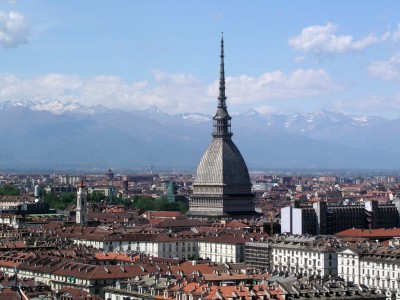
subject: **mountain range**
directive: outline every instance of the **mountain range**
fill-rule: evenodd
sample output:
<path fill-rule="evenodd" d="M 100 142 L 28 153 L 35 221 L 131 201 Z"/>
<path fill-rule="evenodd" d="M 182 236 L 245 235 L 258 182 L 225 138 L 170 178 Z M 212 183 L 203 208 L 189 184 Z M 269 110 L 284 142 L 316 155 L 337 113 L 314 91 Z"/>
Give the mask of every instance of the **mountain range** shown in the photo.
<path fill-rule="evenodd" d="M 107 108 L 101 105 L 87 106 L 77 103 L 62 103 L 58 101 L 44 102 L 27 101 L 23 102 L 8 101 L 0 104 L 0 169 L 13 168 L 18 169 L 53 168 L 70 169 L 107 168 L 141 170 L 149 170 L 151 165 L 155 168 L 194 171 L 203 153 L 211 141 L 212 123 L 212 116 L 197 113 L 167 114 L 155 107 L 144 110 L 127 111 Z M 370 169 L 393 170 L 400 169 L 400 118 L 391 120 L 380 117 L 353 116 L 322 110 L 314 113 L 283 115 L 262 115 L 254 111 L 232 116 L 233 140 L 240 150 L 250 170 L 269 170 L 278 168 L 293 169 Z"/>

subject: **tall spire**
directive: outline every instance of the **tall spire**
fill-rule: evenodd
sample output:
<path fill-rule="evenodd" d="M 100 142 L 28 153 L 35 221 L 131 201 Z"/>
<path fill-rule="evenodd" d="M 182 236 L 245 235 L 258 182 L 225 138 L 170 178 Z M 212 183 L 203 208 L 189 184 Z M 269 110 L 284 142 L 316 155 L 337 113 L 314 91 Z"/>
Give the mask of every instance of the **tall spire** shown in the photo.
<path fill-rule="evenodd" d="M 224 44 L 223 35 L 221 38 L 221 45 L 220 64 L 220 72 L 219 87 L 218 108 L 222 108 L 226 107 L 225 85 L 225 80 L 224 61 Z"/>
<path fill-rule="evenodd" d="M 213 125 L 214 129 L 212 134 L 214 138 L 229 138 L 232 136 L 231 129 L 231 123 L 230 125 L 231 118 L 227 110 L 226 101 L 227 98 L 225 94 L 225 81 L 224 58 L 224 41 L 222 35 L 221 40 L 220 68 L 219 89 L 218 103 L 216 115 L 213 117 L 214 123 Z"/>

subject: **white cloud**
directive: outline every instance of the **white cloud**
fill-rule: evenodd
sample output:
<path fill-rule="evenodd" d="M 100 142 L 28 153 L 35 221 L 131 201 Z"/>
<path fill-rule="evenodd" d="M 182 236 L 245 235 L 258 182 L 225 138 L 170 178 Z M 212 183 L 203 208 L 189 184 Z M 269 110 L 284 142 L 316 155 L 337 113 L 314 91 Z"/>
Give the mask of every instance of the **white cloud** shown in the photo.
<path fill-rule="evenodd" d="M 388 60 L 386 61 L 375 61 L 371 63 L 368 67 L 368 73 L 371 75 L 381 79 L 384 80 L 390 81 L 395 80 L 400 80 L 400 53 L 397 53 Z"/>
<path fill-rule="evenodd" d="M 389 116 L 393 116 L 398 117 L 397 113 L 400 108 L 400 94 L 390 96 L 372 95 L 355 99 L 348 100 L 338 101 L 333 104 L 333 107 L 335 110 L 356 113 L 364 113 L 376 115 L 380 114 Z"/>
<path fill-rule="evenodd" d="M 238 105 L 252 103 L 256 105 L 263 102 L 276 99 L 291 99 L 323 95 L 333 90 L 340 88 L 340 85 L 333 81 L 330 77 L 328 73 L 321 69 L 316 70 L 310 69 L 299 69 L 291 73 L 286 74 L 280 71 L 265 73 L 258 77 L 253 77 L 245 75 L 238 77 L 226 77 L 227 93 L 230 103 Z M 218 94 L 218 81 L 215 81 L 209 89 L 209 93 L 210 97 Z"/>
<path fill-rule="evenodd" d="M 400 23 L 398 24 L 397 25 L 397 30 L 393 33 L 392 37 L 393 41 L 395 41 L 396 42 L 400 40 Z"/>
<path fill-rule="evenodd" d="M 328 22 L 325 26 L 317 25 L 304 28 L 299 36 L 289 38 L 289 45 L 295 49 L 303 52 L 324 53 L 344 53 L 350 51 L 354 51 L 361 50 L 368 46 L 382 41 L 384 37 L 378 37 L 373 34 L 371 34 L 355 41 L 352 35 L 337 35 L 338 26 Z"/>
<path fill-rule="evenodd" d="M 24 79 L 11 75 L 0 75 L 0 101 L 15 100 L 36 100 L 45 101 L 58 100 L 64 102 L 76 101 L 88 105 L 94 105 L 101 104 L 108 107 L 126 109 L 144 109 L 150 106 L 157 106 L 163 111 L 172 113 L 185 112 L 198 112 L 213 113 L 217 103 L 218 91 L 218 80 L 208 86 L 190 74 L 170 74 L 158 71 L 153 71 L 155 81 L 153 86 L 148 81 L 136 82 L 127 82 L 117 76 L 99 76 L 88 78 L 83 78 L 77 75 L 52 74 L 28 79 Z M 245 76 L 231 77 L 226 78 L 228 103 L 232 109 L 239 111 L 255 107 L 260 111 L 272 110 L 267 106 L 266 101 L 277 99 L 290 99 L 322 95 L 339 87 L 324 70 L 306 70 L 300 69 L 288 74 L 279 71 L 263 74 L 258 77 Z"/>
<path fill-rule="evenodd" d="M 28 40 L 29 33 L 30 31 L 27 23 L 23 15 L 19 13 L 15 12 L 11 12 L 7 13 L 0 10 L 0 45 L 4 48 L 14 48 L 20 46 L 18 45 L 27 44 Z"/>
<path fill-rule="evenodd" d="M 256 111 L 261 114 L 265 115 L 272 114 L 277 112 L 277 109 L 270 106 L 264 105 L 260 106 L 259 106 L 255 108 Z"/>
<path fill-rule="evenodd" d="M 205 109 L 205 104 L 216 103 L 216 99 L 209 99 L 207 95 L 207 87 L 191 75 L 177 74 L 170 74 L 154 71 L 154 76 L 156 83 L 154 88 L 150 87 L 147 81 L 129 83 L 117 76 L 98 76 L 90 78 L 82 78 L 76 75 L 51 74 L 30 79 L 22 79 L 12 75 L 6 75 L 0 76 L 0 101 L 13 100 L 41 100 L 45 101 L 58 100 L 63 102 L 76 101 L 88 105 L 92 105 L 101 104 L 108 107 L 127 109 L 142 109 L 152 106 L 157 106 L 168 112 L 201 111 Z"/>
<path fill-rule="evenodd" d="M 294 59 L 294 61 L 299 62 L 299 61 L 303 61 L 305 58 L 305 56 L 296 56 Z"/>
<path fill-rule="evenodd" d="M 188 74 L 170 74 L 158 71 L 152 71 L 156 80 L 156 88 L 148 92 L 147 96 L 149 99 L 154 98 L 163 104 L 163 107 L 168 107 L 169 111 L 180 112 L 194 112 L 209 111 L 210 106 L 216 103 L 216 98 L 209 98 L 207 94 L 207 86 L 192 75 Z"/>
<path fill-rule="evenodd" d="M 136 104 L 140 103 L 139 98 L 141 94 L 141 90 L 147 86 L 147 82 L 127 83 L 117 76 L 100 76 L 84 79 L 77 75 L 47 74 L 49 75 L 28 79 L 22 79 L 10 75 L 0 76 L 0 100 L 59 100 L 64 102 L 73 101 L 77 101 L 87 105 L 102 104 L 109 107 L 134 108 Z"/>

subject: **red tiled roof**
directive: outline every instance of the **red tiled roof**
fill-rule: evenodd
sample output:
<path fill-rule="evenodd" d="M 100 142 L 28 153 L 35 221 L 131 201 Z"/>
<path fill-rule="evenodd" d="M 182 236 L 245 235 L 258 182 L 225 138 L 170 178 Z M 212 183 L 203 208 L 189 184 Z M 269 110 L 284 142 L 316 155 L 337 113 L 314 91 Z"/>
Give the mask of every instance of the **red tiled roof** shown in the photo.
<path fill-rule="evenodd" d="M 91 294 L 90 294 L 84 290 L 70 287 L 65 287 L 61 289 L 59 289 L 57 294 L 60 296 L 68 297 L 69 299 L 74 300 L 90 299 L 92 300 L 101 299 L 96 296 Z"/>
<path fill-rule="evenodd" d="M 6 290 L 2 290 L 0 294 L 0 300 L 19 300 L 21 299 L 20 295 L 16 292 L 15 292 L 5 289 Z"/>
<path fill-rule="evenodd" d="M 180 217 L 184 215 L 181 212 L 177 211 L 147 211 L 148 215 L 155 218 L 169 218 Z"/>
<path fill-rule="evenodd" d="M 116 260 L 121 261 L 130 262 L 134 261 L 134 258 L 132 256 L 128 256 L 126 253 L 110 252 L 98 252 L 96 253 L 95 254 L 95 258 L 98 260 Z"/>
<path fill-rule="evenodd" d="M 228 227 L 235 228 L 246 228 L 250 226 L 247 224 L 245 224 L 236 220 L 233 220 L 229 222 L 226 226 L 226 227 L 230 228 Z"/>
<path fill-rule="evenodd" d="M 190 276 L 193 272 L 198 271 L 201 275 L 214 273 L 216 270 L 216 266 L 206 263 L 202 263 L 196 264 L 191 261 L 187 261 L 182 263 L 178 266 L 170 266 L 172 274 L 176 274 L 180 271 L 184 273 L 185 275 L 189 275 Z"/>
<path fill-rule="evenodd" d="M 284 299 L 281 295 L 283 292 L 276 287 L 270 287 L 265 284 L 261 284 L 255 285 L 251 287 L 240 285 L 227 285 L 225 286 L 201 284 L 197 282 L 182 282 L 173 286 L 169 290 L 176 293 L 179 290 L 180 293 L 195 295 L 197 296 L 194 298 L 199 298 L 209 300 L 217 300 L 232 299 L 232 297 L 239 299 L 245 300 L 266 299 L 267 291 L 276 299 L 280 300 Z M 176 298 L 173 294 L 169 297 L 164 299 L 172 300 Z M 161 299 L 161 296 L 156 298 Z"/>
<path fill-rule="evenodd" d="M 394 237 L 400 237 L 400 228 L 384 229 L 385 228 L 375 229 L 359 229 L 351 228 L 353 229 L 348 229 L 335 234 L 335 236 L 340 237 L 353 237 L 366 238 L 385 237 L 389 238 Z"/>

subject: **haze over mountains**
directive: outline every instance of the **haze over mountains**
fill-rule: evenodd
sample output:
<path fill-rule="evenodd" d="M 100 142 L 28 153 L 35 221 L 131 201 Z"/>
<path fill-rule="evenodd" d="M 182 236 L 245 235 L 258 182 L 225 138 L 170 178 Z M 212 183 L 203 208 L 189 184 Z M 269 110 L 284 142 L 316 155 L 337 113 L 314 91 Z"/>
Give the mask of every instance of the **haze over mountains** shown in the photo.
<path fill-rule="evenodd" d="M 173 115 L 165 113 L 154 107 L 144 110 L 126 111 L 98 106 L 90 107 L 75 103 L 64 104 L 58 101 L 46 102 L 6 102 L 0 104 L 0 168 L 32 169 L 55 168 L 83 169 L 88 168 L 113 168 L 147 170 L 151 167 L 193 171 L 211 140 L 212 124 L 212 115 L 189 113 Z M 398 138 L 400 131 L 400 118 L 392 120 L 379 117 L 350 116 L 324 110 L 315 113 L 286 115 L 261 115 L 255 111 L 233 116 L 232 123 L 233 139 L 244 157 L 250 170 L 268 170 L 276 168 L 327 169 L 400 169 L 400 142 Z"/>

